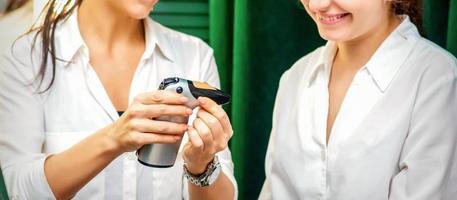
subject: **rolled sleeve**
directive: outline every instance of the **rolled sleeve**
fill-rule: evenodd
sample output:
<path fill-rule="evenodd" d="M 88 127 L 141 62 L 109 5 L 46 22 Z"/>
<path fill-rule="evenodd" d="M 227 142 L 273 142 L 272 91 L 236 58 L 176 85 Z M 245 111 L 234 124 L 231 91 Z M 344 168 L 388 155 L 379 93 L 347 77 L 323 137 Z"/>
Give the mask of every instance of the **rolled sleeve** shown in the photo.
<path fill-rule="evenodd" d="M 204 66 L 204 78 L 206 82 L 220 89 L 220 84 L 217 66 L 215 60 L 213 53 L 213 50 L 205 45 L 205 50 L 203 55 L 205 55 L 202 60 L 202 66 Z M 221 166 L 222 171 L 226 176 L 232 183 L 234 188 L 235 198 L 233 199 L 238 199 L 238 193 L 237 184 L 236 180 L 234 176 L 234 166 L 229 148 L 226 149 L 218 153 L 217 153 Z"/>
<path fill-rule="evenodd" d="M 237 184 L 236 180 L 234 176 L 234 165 L 232 161 L 231 154 L 230 150 L 227 147 L 226 149 L 218 153 L 218 158 L 221 165 L 221 169 L 222 171 L 228 179 L 232 182 L 234 189 L 234 199 L 238 199 L 238 193 Z"/>
<path fill-rule="evenodd" d="M 213 50 L 204 43 L 200 41 L 199 46 L 199 58 L 201 61 L 201 65 L 200 63 L 202 73 L 200 79 L 205 82 L 220 89 L 220 84 L 217 67 L 213 54 Z M 233 185 L 235 194 L 234 199 L 238 199 L 238 194 L 237 183 L 234 174 L 234 165 L 232 161 L 231 153 L 228 147 L 222 151 L 217 153 L 218 158 L 221 165 L 221 169 L 225 176 L 230 180 Z M 187 184 L 186 184 L 184 184 L 183 191 L 185 198 L 188 198 L 187 194 L 188 190 Z M 187 183 L 185 178 L 183 178 L 184 183 Z"/>
<path fill-rule="evenodd" d="M 55 199 L 47 182 L 44 171 L 44 162 L 47 156 L 41 152 L 44 142 L 44 132 L 43 109 L 40 96 L 31 83 L 34 77 L 32 68 L 11 55 L 5 55 L 0 58 L 0 162 L 4 177 L 8 193 L 11 199 Z M 25 54 L 16 57 L 26 58 Z"/>

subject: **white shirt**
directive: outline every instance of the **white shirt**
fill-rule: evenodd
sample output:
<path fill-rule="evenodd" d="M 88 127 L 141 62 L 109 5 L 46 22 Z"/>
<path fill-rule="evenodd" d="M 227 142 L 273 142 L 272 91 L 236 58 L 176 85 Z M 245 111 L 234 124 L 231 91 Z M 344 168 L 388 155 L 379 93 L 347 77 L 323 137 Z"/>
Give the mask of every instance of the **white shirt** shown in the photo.
<path fill-rule="evenodd" d="M 330 67 L 336 51 L 336 43 L 330 42 L 299 60 L 282 76 L 275 103 L 272 129 L 266 157 L 266 179 L 259 199 L 325 199 L 358 200 L 380 200 L 385 199 L 414 200 L 457 199 L 457 193 L 457 64 L 456 59 L 444 50 L 420 36 L 415 26 L 406 18 L 385 40 L 365 66 L 357 72 L 348 90 L 334 124 L 328 145 L 326 145 L 326 132 L 329 96 L 328 87 Z"/>
<path fill-rule="evenodd" d="M 5 51 L 9 51 L 12 45 L 17 38 L 22 35 L 26 33 L 31 27 L 33 23 L 33 2 L 29 0 L 26 4 L 10 13 L 9 13 L 3 17 L 0 17 L 0 53 Z"/>
<path fill-rule="evenodd" d="M 12 199 L 54 199 L 44 173 L 44 161 L 47 156 L 65 150 L 119 118 L 115 109 L 89 61 L 88 49 L 80 35 L 76 11 L 68 20 L 60 25 L 56 32 L 56 40 L 57 56 L 67 62 L 57 61 L 55 81 L 51 89 L 43 94 L 37 94 L 35 89 L 37 84 L 30 84 L 39 69 L 40 57 L 39 43 L 31 59 L 30 50 L 33 34 L 19 40 L 13 51 L 13 55 L 4 55 L 0 59 L 0 160 L 8 192 Z M 136 70 L 130 89 L 129 102 L 139 93 L 156 90 L 163 79 L 169 77 L 182 77 L 187 79 L 203 81 L 215 86 L 219 86 L 218 74 L 212 51 L 202 40 L 166 28 L 148 18 L 145 22 L 146 38 L 146 49 Z M 76 194 L 75 199 L 179 199 L 188 198 L 187 181 L 183 179 L 183 159 L 180 151 L 174 167 L 162 169 L 147 167 L 139 164 L 133 151 L 122 155 L 116 159 Z M 233 165 L 230 152 L 228 148 L 218 154 L 224 174 L 232 181 L 236 192 L 236 184 L 233 174 Z M 43 87 L 49 82 L 51 72 L 48 70 Z M 185 136 L 183 144 L 189 140 Z"/>

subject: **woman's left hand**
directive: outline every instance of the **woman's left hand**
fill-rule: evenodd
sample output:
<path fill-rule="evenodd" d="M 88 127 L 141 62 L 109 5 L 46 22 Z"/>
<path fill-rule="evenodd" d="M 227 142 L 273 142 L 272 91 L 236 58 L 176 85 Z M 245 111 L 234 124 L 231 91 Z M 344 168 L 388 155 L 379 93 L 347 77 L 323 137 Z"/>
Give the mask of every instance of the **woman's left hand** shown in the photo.
<path fill-rule="evenodd" d="M 228 117 L 223 108 L 209 98 L 201 97 L 197 100 L 199 101 L 200 109 L 197 114 L 197 116 L 193 123 L 193 126 L 188 129 L 189 142 L 183 147 L 183 158 L 189 172 L 196 175 L 204 173 L 208 164 L 213 160 L 216 153 L 225 149 L 232 135 L 232 128 Z"/>

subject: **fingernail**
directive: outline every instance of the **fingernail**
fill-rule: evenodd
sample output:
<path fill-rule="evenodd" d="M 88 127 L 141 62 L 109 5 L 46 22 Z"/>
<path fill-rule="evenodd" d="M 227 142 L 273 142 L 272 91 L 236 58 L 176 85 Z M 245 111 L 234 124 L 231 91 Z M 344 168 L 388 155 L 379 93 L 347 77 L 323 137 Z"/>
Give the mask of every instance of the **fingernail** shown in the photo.
<path fill-rule="evenodd" d="M 193 109 L 188 108 L 187 110 L 186 108 L 186 113 L 189 115 L 191 115 L 193 111 L 191 110 Z"/>
<path fill-rule="evenodd" d="M 182 97 L 181 96 L 180 101 L 184 103 L 188 101 L 188 98 L 186 97 Z"/>

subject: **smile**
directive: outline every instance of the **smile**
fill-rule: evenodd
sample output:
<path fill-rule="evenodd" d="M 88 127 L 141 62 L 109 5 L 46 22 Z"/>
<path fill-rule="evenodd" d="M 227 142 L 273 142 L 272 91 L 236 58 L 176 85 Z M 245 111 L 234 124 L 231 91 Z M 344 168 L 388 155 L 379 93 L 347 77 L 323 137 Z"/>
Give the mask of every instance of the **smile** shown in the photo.
<path fill-rule="evenodd" d="M 350 14 L 348 13 L 342 13 L 344 14 L 330 15 L 325 16 L 317 14 L 317 17 L 319 21 L 323 24 L 335 24 L 341 21 L 347 16 Z"/>

